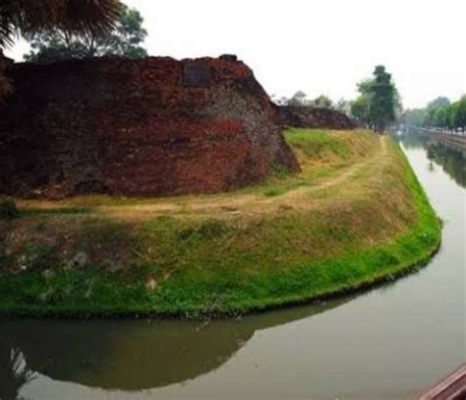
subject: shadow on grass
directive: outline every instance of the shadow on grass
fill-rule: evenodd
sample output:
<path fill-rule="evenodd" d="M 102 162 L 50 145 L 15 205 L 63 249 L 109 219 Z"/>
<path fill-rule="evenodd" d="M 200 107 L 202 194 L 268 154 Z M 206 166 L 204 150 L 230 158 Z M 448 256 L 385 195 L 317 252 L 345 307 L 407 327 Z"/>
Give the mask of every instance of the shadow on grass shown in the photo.
<path fill-rule="evenodd" d="M 18 217 L 43 216 L 57 216 L 78 215 L 92 213 L 93 209 L 89 207 L 73 207 L 69 208 L 61 208 L 45 209 L 35 208 L 19 209 Z"/>

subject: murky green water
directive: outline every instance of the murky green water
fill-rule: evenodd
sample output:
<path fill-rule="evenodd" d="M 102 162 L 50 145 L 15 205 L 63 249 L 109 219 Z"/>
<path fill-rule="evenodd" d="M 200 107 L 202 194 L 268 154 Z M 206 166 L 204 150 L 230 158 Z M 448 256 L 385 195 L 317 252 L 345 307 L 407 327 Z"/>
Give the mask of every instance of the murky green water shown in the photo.
<path fill-rule="evenodd" d="M 205 322 L 183 321 L 62 321 L 45 320 L 0 321 L 0 399 L 186 399 L 412 399 L 427 387 L 465 361 L 465 246 L 466 238 L 464 154 L 449 157 L 449 150 L 442 148 L 434 157 L 432 148 L 428 154 L 421 143 L 407 143 L 405 149 L 411 163 L 438 213 L 445 221 L 442 249 L 428 267 L 416 274 L 361 295 L 327 303 L 249 316 L 242 319 Z"/>

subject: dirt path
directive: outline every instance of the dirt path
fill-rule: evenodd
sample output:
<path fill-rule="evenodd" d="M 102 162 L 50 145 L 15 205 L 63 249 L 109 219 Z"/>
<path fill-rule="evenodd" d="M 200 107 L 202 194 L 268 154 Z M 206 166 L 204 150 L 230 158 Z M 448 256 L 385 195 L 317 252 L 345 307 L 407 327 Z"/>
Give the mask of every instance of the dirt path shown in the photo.
<path fill-rule="evenodd" d="M 257 216 L 289 210 L 307 210 L 319 207 L 329 206 L 333 203 L 344 200 L 348 200 L 353 193 L 363 186 L 366 182 L 357 176 L 366 169 L 370 169 L 376 173 L 377 169 L 383 166 L 388 154 L 387 144 L 388 138 L 380 135 L 378 149 L 368 156 L 348 167 L 342 167 L 330 175 L 316 179 L 310 179 L 302 185 L 288 190 L 283 194 L 275 196 L 266 196 L 262 187 L 253 192 L 243 192 L 239 191 L 219 194 L 204 195 L 180 196 L 123 202 L 114 204 L 110 201 L 101 205 L 90 204 L 89 207 L 93 215 L 101 215 L 124 220 L 142 220 L 152 217 L 163 215 L 183 216 L 191 218 L 213 217 L 218 218 L 230 218 L 240 216 Z M 75 199 L 71 201 L 58 202 L 54 201 L 23 201 L 20 207 L 45 210 L 75 208 L 86 208 L 87 200 Z"/>
<path fill-rule="evenodd" d="M 380 165 L 387 154 L 387 137 L 380 136 L 380 148 L 370 157 L 349 167 L 339 171 L 332 176 L 324 178 L 311 186 L 304 186 L 290 190 L 282 195 L 272 197 L 268 197 L 260 193 L 243 194 L 231 193 L 217 195 L 185 196 L 169 199 L 160 199 L 148 204 L 101 206 L 96 209 L 97 213 L 128 219 L 145 218 L 149 215 L 177 215 L 226 217 L 239 214 L 246 215 L 254 215 L 289 209 L 310 209 L 316 204 L 310 195 L 321 191 L 348 185 L 360 171 L 373 165 Z"/>
<path fill-rule="evenodd" d="M 379 140 L 380 144 L 380 149 L 371 157 L 363 162 L 357 163 L 353 165 L 342 173 L 335 176 L 327 179 L 323 182 L 316 186 L 309 188 L 308 192 L 325 189 L 342 184 L 356 174 L 361 170 L 369 165 L 374 163 L 379 162 L 387 155 L 387 141 L 384 136 L 380 136 Z"/>

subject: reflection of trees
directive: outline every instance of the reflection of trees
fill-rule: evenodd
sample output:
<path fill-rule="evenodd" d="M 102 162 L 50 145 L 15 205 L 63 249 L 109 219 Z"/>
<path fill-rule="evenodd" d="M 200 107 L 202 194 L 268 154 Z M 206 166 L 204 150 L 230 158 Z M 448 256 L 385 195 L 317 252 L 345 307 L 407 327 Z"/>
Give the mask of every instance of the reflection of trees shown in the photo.
<path fill-rule="evenodd" d="M 27 368 L 23 355 L 19 349 L 9 347 L 0 343 L 0 400 L 18 400 L 22 399 L 19 395 L 20 389 L 27 383 L 34 379 L 35 374 Z"/>
<path fill-rule="evenodd" d="M 9 345 L 9 349 L 20 348 L 26 360 L 29 369 L 59 381 L 70 381 L 92 387 L 130 391 L 161 387 L 191 379 L 220 367 L 248 341 L 256 331 L 312 316 L 338 306 L 351 298 L 346 298 L 324 304 L 302 307 L 244 317 L 240 320 L 228 319 L 208 322 L 167 320 L 150 322 L 144 321 L 44 321 L 37 320 L 9 321 L 2 322 L 0 333 L 0 340 Z M 32 374 L 28 373 L 14 378 L 0 378 L 0 382 L 20 382 L 27 378 L 31 378 Z M 15 397 L 3 395 L 0 400 L 16 399 Z M 5 371 L 13 371 L 10 361 Z M 17 367 L 23 364 L 16 362 Z M 18 393 L 19 385 L 14 393 Z"/>
<path fill-rule="evenodd" d="M 466 158 L 463 151 L 460 150 L 447 145 L 435 139 L 435 135 L 421 134 L 415 132 L 417 131 L 411 131 L 403 135 L 395 138 L 402 143 L 404 147 L 408 149 L 413 148 L 423 148 L 427 149 L 427 153 L 429 160 L 441 166 L 446 173 L 454 179 L 456 183 L 463 187 L 466 187 Z"/>
<path fill-rule="evenodd" d="M 440 143 L 434 143 L 428 147 L 428 158 L 442 167 L 445 172 L 454 179 L 456 183 L 463 187 L 466 187 L 466 160 L 461 150 L 450 148 Z"/>
<path fill-rule="evenodd" d="M 396 138 L 403 144 L 404 147 L 408 149 L 415 148 L 421 148 L 426 147 L 429 137 L 428 135 L 418 134 L 412 131 L 409 132 Z"/>
<path fill-rule="evenodd" d="M 35 371 L 56 381 L 72 382 L 87 386 L 113 390 L 134 391 L 161 387 L 195 378 L 218 368 L 228 361 L 258 331 L 278 326 L 326 312 L 350 301 L 354 295 L 323 303 L 245 316 L 241 319 L 223 319 L 205 322 L 199 321 L 167 320 L 144 321 L 66 320 L 38 320 L 2 321 L 0 325 L 0 400 L 17 400 L 21 386 L 34 377 L 31 371 Z"/>

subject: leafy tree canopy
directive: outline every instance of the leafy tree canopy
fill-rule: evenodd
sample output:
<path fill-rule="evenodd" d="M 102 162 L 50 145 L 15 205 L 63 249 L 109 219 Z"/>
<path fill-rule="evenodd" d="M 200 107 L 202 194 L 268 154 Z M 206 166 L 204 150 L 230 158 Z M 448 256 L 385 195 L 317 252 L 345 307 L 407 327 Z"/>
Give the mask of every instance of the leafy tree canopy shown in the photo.
<path fill-rule="evenodd" d="M 3 50 L 14 43 L 15 38 L 21 35 L 31 35 L 35 33 L 51 31 L 58 29 L 67 31 L 74 35 L 99 34 L 104 34 L 112 30 L 121 12 L 122 4 L 119 0 L 0 0 L 0 100 L 14 89 L 12 83 L 5 75 L 5 63 L 3 59 Z"/>
<path fill-rule="evenodd" d="M 428 104 L 428 108 L 432 108 L 442 106 L 448 106 L 451 104 L 450 100 L 446 97 L 440 96 L 435 99 Z"/>
<path fill-rule="evenodd" d="M 425 109 L 407 109 L 403 114 L 400 119 L 400 121 L 404 124 L 408 125 L 419 126 L 423 125 L 424 122 L 427 116 L 427 110 Z"/>
<path fill-rule="evenodd" d="M 349 116 L 351 113 L 351 102 L 343 98 L 340 98 L 336 104 L 335 107 L 336 110 Z"/>
<path fill-rule="evenodd" d="M 322 108 L 332 108 L 333 104 L 332 100 L 328 97 L 324 95 L 321 95 L 314 100 L 310 100 L 307 96 L 308 95 L 299 89 L 291 98 L 281 97 L 283 98 L 278 99 L 277 103 L 281 105 L 296 106 L 308 106 Z"/>
<path fill-rule="evenodd" d="M 447 97 L 440 97 L 428 103 L 426 107 L 422 109 L 407 110 L 403 115 L 401 119 L 404 124 L 415 126 L 433 127 L 443 129 L 462 129 L 464 132 L 464 128 L 466 125 L 466 95 L 463 95 L 457 102 L 451 102 Z"/>
<path fill-rule="evenodd" d="M 19 34 L 27 35 L 33 33 L 50 30 L 61 29 L 77 34 L 81 34 L 90 32 L 97 33 L 106 33 L 112 29 L 121 12 L 122 3 L 118 0 L 4 0 L 0 0 L 0 51 L 6 47 L 13 44 L 15 37 Z"/>
<path fill-rule="evenodd" d="M 390 75 L 386 70 L 384 66 L 380 65 L 375 67 L 372 79 L 363 81 L 358 84 L 358 89 L 361 95 L 351 104 L 351 111 L 353 116 L 377 131 L 384 131 L 388 125 L 396 120 L 398 114 L 401 109 L 401 104 L 399 95 Z"/>
<path fill-rule="evenodd" d="M 307 95 L 303 91 L 299 90 L 286 102 L 287 105 L 294 106 L 302 106 L 307 104 Z"/>
<path fill-rule="evenodd" d="M 328 97 L 324 95 L 320 95 L 320 96 L 313 100 L 312 105 L 319 108 L 331 108 L 333 104 L 332 100 Z"/>
<path fill-rule="evenodd" d="M 82 35 L 76 35 L 61 29 L 53 31 L 40 32 L 30 36 L 32 51 L 23 57 L 28 61 L 36 62 L 51 61 L 69 58 L 80 58 L 109 55 L 117 55 L 126 56 L 132 58 L 139 58 L 147 56 L 147 52 L 141 45 L 147 34 L 146 30 L 142 26 L 143 22 L 143 18 L 137 10 L 124 6 L 120 16 L 112 31 L 108 34 L 104 34 L 99 32 L 88 32 Z"/>
<path fill-rule="evenodd" d="M 369 115 L 370 101 L 370 96 L 367 94 L 362 94 L 352 102 L 350 107 L 352 116 L 358 120 L 367 123 L 370 119 Z"/>

